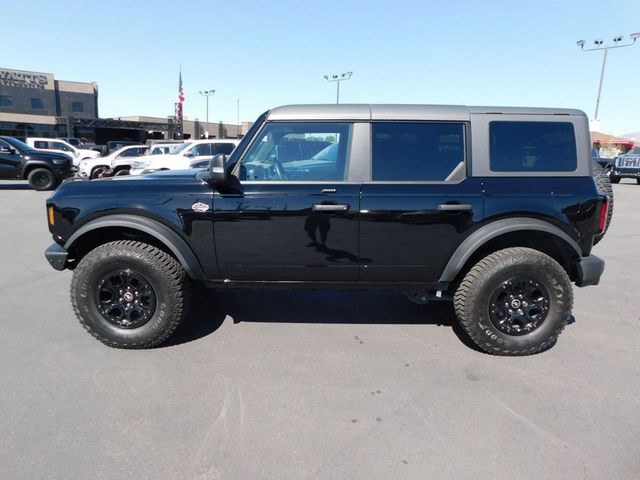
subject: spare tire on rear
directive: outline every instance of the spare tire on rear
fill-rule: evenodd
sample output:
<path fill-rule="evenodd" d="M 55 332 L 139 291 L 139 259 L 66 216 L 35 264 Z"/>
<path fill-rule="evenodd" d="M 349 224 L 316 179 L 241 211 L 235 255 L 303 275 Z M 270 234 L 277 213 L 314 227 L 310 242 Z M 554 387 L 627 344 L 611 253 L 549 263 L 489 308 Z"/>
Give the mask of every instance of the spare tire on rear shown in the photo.
<path fill-rule="evenodd" d="M 606 219 L 604 230 L 601 234 L 595 236 L 594 241 L 594 245 L 598 243 L 604 236 L 607 231 L 612 218 L 614 206 L 614 198 L 613 191 L 610 179 L 603 167 L 596 163 L 593 163 L 593 175 L 597 189 L 598 194 L 607 196 L 608 200 L 607 218 Z"/>

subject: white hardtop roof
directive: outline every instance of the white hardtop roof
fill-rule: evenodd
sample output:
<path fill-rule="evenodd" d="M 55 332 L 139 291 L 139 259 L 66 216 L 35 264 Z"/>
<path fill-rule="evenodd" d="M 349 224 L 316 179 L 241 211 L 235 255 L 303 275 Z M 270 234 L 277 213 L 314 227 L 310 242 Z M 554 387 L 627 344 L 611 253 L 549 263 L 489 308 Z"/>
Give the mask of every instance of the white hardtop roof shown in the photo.
<path fill-rule="evenodd" d="M 359 120 L 363 121 L 374 120 L 420 120 L 469 121 L 471 114 L 539 115 L 560 115 L 585 116 L 584 112 L 574 109 L 552 108 L 508 107 L 445 105 L 376 104 L 318 104 L 316 105 L 289 105 L 277 107 L 271 110 L 268 115 L 267 120 L 273 121 L 302 120 Z"/>

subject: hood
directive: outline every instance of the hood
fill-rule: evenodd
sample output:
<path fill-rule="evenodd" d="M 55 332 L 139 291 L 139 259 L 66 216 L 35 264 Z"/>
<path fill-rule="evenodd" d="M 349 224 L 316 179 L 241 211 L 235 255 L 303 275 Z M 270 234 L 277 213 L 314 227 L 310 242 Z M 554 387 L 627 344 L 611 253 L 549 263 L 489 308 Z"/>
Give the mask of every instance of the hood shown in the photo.
<path fill-rule="evenodd" d="M 31 159 L 35 160 L 50 161 L 57 159 L 63 159 L 72 162 L 72 158 L 70 156 L 63 153 L 56 153 L 48 151 L 36 150 L 32 150 L 27 152 L 23 152 L 23 157 L 26 160 Z"/>

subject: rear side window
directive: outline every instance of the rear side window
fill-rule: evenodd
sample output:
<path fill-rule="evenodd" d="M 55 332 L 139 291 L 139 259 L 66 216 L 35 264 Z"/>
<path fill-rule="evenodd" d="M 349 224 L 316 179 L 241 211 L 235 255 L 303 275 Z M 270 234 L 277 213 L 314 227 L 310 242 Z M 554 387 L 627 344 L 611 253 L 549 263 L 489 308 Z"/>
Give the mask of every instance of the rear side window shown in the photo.
<path fill-rule="evenodd" d="M 490 123 L 490 162 L 491 170 L 497 172 L 568 172 L 577 170 L 577 157 L 575 131 L 573 125 L 568 122 L 507 122 L 497 121 Z"/>
<path fill-rule="evenodd" d="M 372 181 L 444 181 L 465 158 L 464 150 L 464 123 L 429 123 L 382 122 L 372 124 Z"/>

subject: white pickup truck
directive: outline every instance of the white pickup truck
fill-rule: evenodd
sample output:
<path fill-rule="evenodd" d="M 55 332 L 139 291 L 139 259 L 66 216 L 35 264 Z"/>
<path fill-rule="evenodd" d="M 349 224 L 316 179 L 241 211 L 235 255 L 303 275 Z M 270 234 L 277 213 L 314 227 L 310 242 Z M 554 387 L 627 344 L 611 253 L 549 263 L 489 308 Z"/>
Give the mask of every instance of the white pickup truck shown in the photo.
<path fill-rule="evenodd" d="M 62 152 L 70 156 L 73 161 L 74 166 L 78 167 L 81 160 L 100 157 L 100 153 L 94 150 L 82 149 L 77 148 L 65 141 L 60 139 L 37 137 L 28 137 L 24 140 L 26 144 L 38 150 L 54 152 L 58 153 Z"/>
<path fill-rule="evenodd" d="M 204 159 L 208 159 L 214 155 L 221 154 L 229 155 L 240 142 L 236 139 L 209 139 L 207 140 L 186 141 L 176 148 L 171 154 L 157 155 L 150 155 L 133 162 L 131 167 L 130 174 L 133 175 L 153 172 L 163 170 L 189 169 L 192 162 Z"/>

